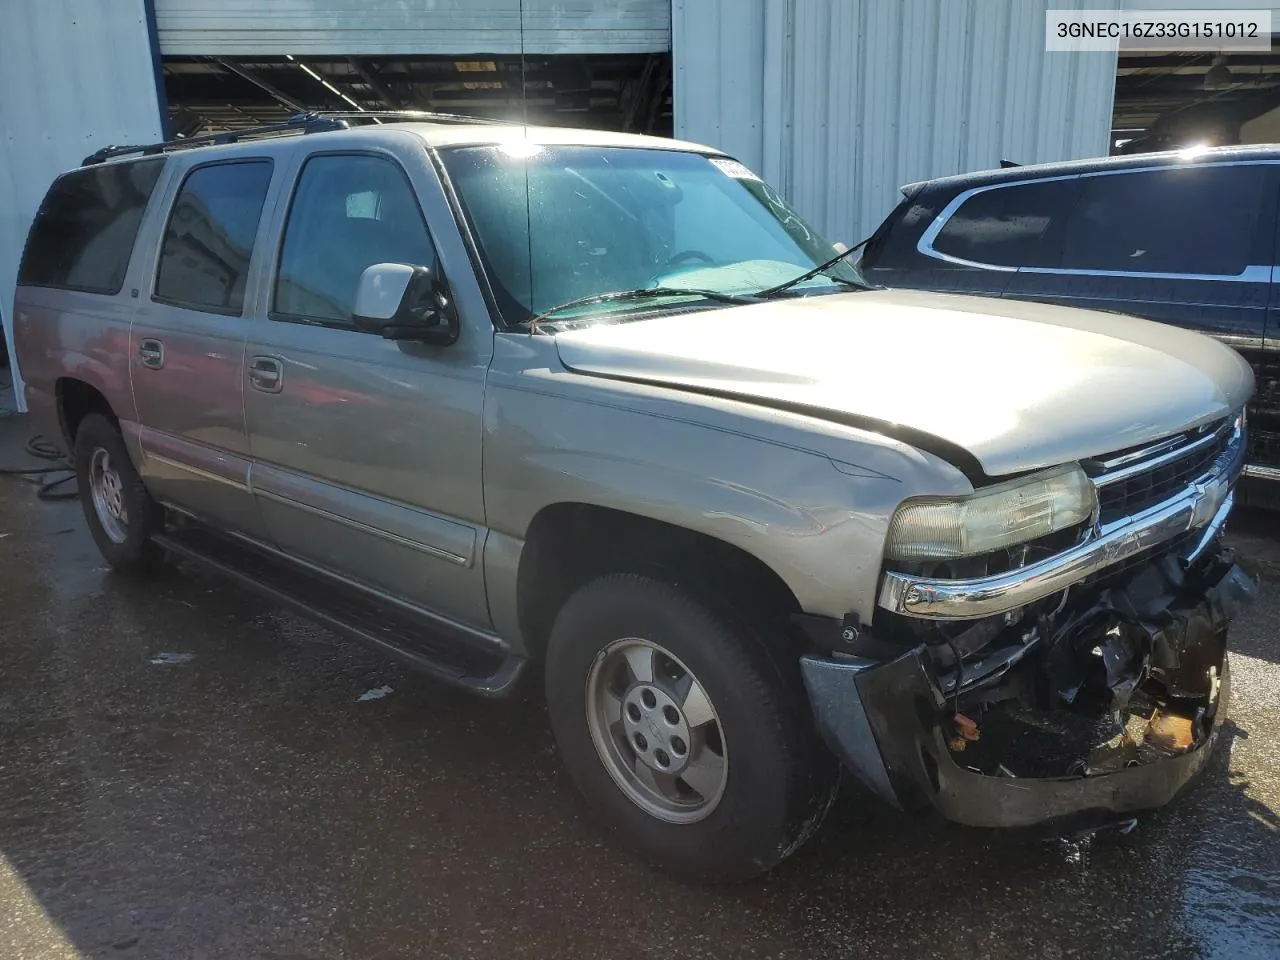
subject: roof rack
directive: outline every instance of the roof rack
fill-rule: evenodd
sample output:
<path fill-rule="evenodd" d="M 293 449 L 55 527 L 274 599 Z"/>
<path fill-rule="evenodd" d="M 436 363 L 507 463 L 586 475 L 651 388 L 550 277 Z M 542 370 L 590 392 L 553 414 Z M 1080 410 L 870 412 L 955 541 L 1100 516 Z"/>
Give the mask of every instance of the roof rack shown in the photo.
<path fill-rule="evenodd" d="M 348 129 L 352 120 L 380 121 L 384 119 L 445 123 L 500 124 L 503 120 L 415 110 L 381 110 L 377 111 L 317 111 L 297 115 L 284 122 L 141 145 L 107 146 L 84 158 L 82 166 L 94 165 L 116 157 L 134 154 L 151 155 L 200 146 L 229 144 L 244 140 L 289 134 L 307 134 Z"/>

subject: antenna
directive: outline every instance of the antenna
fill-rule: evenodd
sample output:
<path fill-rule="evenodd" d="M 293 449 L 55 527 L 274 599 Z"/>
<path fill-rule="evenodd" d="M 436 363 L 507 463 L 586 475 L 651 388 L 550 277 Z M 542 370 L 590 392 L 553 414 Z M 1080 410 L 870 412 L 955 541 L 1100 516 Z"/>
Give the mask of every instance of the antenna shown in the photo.
<path fill-rule="evenodd" d="M 524 171 L 526 202 L 526 228 L 529 285 L 529 307 L 531 319 L 530 332 L 534 332 L 535 324 L 531 322 L 536 318 L 537 312 L 534 295 L 534 266 L 532 252 L 532 237 L 533 227 L 531 213 L 529 162 L 525 157 L 524 164 Z M 525 17 L 524 0 L 519 0 L 520 31 L 520 89 L 522 122 L 524 126 L 524 135 L 528 137 L 528 95 L 526 77 L 527 73 L 525 35 Z"/>

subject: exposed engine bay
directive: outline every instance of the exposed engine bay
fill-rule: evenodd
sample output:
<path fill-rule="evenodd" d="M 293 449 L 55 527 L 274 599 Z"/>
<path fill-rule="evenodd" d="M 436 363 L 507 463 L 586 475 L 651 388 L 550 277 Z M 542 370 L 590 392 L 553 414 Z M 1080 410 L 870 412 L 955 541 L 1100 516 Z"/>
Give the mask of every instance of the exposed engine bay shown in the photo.
<path fill-rule="evenodd" d="M 1215 542 L 1190 567 L 1170 550 L 1012 613 L 964 623 L 877 621 L 877 632 L 854 631 L 844 649 L 802 659 L 802 670 L 823 735 L 851 772 L 875 792 L 904 809 L 932 805 L 950 819 L 982 827 L 1059 823 L 1081 815 L 1106 818 L 1163 805 L 1199 770 L 1220 727 L 1229 686 L 1226 646 L 1227 625 L 1238 610 L 1256 596 L 1256 584 L 1235 563 L 1232 551 Z"/>
<path fill-rule="evenodd" d="M 1036 610 L 1008 627 L 986 621 L 931 647 L 953 727 L 947 744 L 957 764 L 989 776 L 1044 777 L 1099 774 L 1185 752 L 1205 741 L 1217 705 L 1226 646 L 1226 626 L 1238 607 L 1256 594 L 1256 586 L 1235 563 L 1231 551 L 1223 549 L 1188 570 L 1170 553 L 1110 585 L 1067 592 L 1047 611 Z"/>

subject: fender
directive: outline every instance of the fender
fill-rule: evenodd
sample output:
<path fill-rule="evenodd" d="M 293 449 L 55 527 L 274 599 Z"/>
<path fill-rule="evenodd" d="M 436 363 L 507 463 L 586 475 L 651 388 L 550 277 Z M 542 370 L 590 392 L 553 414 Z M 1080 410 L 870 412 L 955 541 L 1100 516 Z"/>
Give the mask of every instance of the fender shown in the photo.
<path fill-rule="evenodd" d="M 515 637 L 516 581 L 521 547 L 533 518 L 546 506 L 567 502 L 603 507 L 688 529 L 735 546 L 770 568 L 790 589 L 805 612 L 839 618 L 852 610 L 871 619 L 889 519 L 902 499 L 925 492 L 941 496 L 973 489 L 960 471 L 936 457 L 883 438 L 865 441 L 861 451 L 848 430 L 839 461 L 815 447 L 820 441 L 811 418 L 710 397 L 693 398 L 677 390 L 579 375 L 529 363 L 528 352 L 540 348 L 526 337 L 512 370 L 499 336 L 486 390 L 484 428 L 484 478 L 488 539 L 485 548 L 486 584 L 495 625 L 504 637 Z M 779 415 L 797 420 L 780 429 Z"/>

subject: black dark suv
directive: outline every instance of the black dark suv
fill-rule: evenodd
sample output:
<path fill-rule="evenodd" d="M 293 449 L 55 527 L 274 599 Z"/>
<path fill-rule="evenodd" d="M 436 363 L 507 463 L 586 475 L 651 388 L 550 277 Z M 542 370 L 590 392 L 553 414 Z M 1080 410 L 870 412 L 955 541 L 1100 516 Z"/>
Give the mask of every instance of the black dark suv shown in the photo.
<path fill-rule="evenodd" d="M 889 286 L 1046 301 L 1141 316 L 1206 332 L 1240 350 L 1255 370 L 1258 391 L 1249 410 L 1251 447 L 1246 475 L 1280 482 L 1280 274 L 1276 268 L 1277 192 L 1280 187 L 1280 146 L 1204 149 L 1005 168 L 909 184 L 901 189 L 905 197 L 869 242 L 859 266 L 869 281 Z M 1280 483 L 1254 484 L 1253 495 L 1277 503 Z"/>

